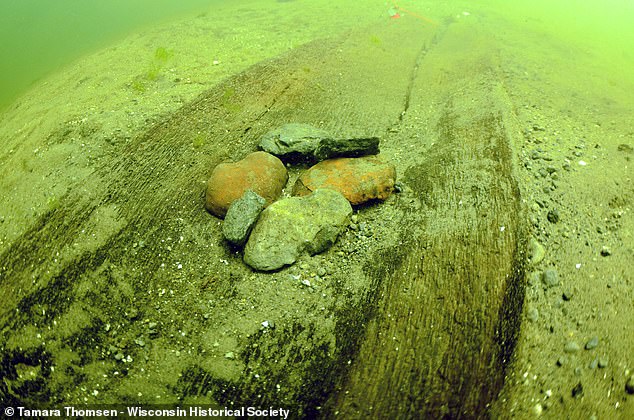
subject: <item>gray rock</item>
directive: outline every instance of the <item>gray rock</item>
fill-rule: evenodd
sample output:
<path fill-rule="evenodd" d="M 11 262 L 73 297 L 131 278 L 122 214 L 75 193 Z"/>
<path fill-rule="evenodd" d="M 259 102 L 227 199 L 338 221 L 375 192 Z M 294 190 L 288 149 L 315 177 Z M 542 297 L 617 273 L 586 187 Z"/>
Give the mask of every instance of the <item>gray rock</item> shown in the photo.
<path fill-rule="evenodd" d="M 572 298 L 574 294 L 572 290 L 566 289 L 562 294 L 562 299 L 565 301 L 570 301 Z"/>
<path fill-rule="evenodd" d="M 323 160 L 336 157 L 358 157 L 368 155 L 374 155 L 379 153 L 379 137 L 370 137 L 366 138 L 337 139 L 327 138 L 322 138 L 314 153 L 315 158 L 318 160 Z"/>
<path fill-rule="evenodd" d="M 541 262 L 544 258 L 545 254 L 545 249 L 533 236 L 529 242 L 529 250 L 528 254 L 529 258 L 531 264 L 537 264 Z"/>
<path fill-rule="evenodd" d="M 574 341 L 570 341 L 568 342 L 567 342 L 564 348 L 564 351 L 567 353 L 575 353 L 579 351 L 580 349 L 580 347 L 578 343 Z"/>
<path fill-rule="evenodd" d="M 547 213 L 547 217 L 548 221 L 552 223 L 556 223 L 559 222 L 560 218 L 559 211 L 556 209 L 552 209 Z"/>
<path fill-rule="evenodd" d="M 246 242 L 252 228 L 256 222 L 265 205 L 265 199 L 251 190 L 247 190 L 241 197 L 232 203 L 228 209 L 223 223 L 222 230 L 224 237 L 232 244 L 238 246 L 243 246 Z"/>
<path fill-rule="evenodd" d="M 543 271 L 542 276 L 542 280 L 544 284 L 548 287 L 553 287 L 559 284 L 558 275 L 556 270 L 552 269 L 548 269 Z"/>
<path fill-rule="evenodd" d="M 528 309 L 527 313 L 527 317 L 530 321 L 535 322 L 539 319 L 539 312 L 537 308 L 533 307 L 532 307 Z"/>
<path fill-rule="evenodd" d="M 590 350 L 595 348 L 598 346 L 599 342 L 599 338 L 597 336 L 593 336 L 585 345 L 585 349 L 588 350 Z"/>
<path fill-rule="evenodd" d="M 312 255 L 328 249 L 347 225 L 352 212 L 352 207 L 346 198 L 338 192 L 330 189 L 319 189 L 311 194 L 303 197 L 294 197 L 283 199 L 274 203 L 264 210 L 251 234 L 245 247 L 244 262 L 256 270 L 265 271 L 275 270 L 295 262 L 302 253 L 307 252 Z"/>
<path fill-rule="evenodd" d="M 259 148 L 278 157 L 283 160 L 295 160 L 303 158 L 308 158 L 312 160 L 314 152 L 323 139 L 329 139 L 331 136 L 325 131 L 307 124 L 293 123 L 289 123 L 268 132 L 260 139 Z"/>

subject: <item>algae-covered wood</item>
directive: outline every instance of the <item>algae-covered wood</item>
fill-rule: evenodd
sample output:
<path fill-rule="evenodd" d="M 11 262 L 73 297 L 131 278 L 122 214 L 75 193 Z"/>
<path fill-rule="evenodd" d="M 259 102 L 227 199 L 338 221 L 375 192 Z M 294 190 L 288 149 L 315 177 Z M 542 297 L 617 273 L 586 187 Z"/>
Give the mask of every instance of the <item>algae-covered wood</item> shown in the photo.
<path fill-rule="evenodd" d="M 110 147 L 87 164 L 90 176 L 68 188 L 0 250 L 0 275 L 2 343 L 2 400 L 14 404 L 208 404 L 214 407 L 281 407 L 290 409 L 293 417 L 333 416 L 418 417 L 424 412 L 437 415 L 481 414 L 500 389 L 513 347 L 523 295 L 521 266 L 523 237 L 520 199 L 514 176 L 511 146 L 516 130 L 489 36 L 468 23 L 434 26 L 405 21 L 386 22 L 336 38 L 313 42 L 228 79 L 129 142 Z M 220 221 L 204 210 L 204 185 L 214 166 L 225 160 L 238 160 L 256 149 L 260 135 L 289 122 L 307 123 L 326 129 L 337 137 L 380 136 L 382 157 L 395 164 L 402 191 L 386 200 L 356 209 L 357 229 L 349 228 L 331 250 L 274 273 L 254 273 L 222 239 Z M 62 135 L 50 138 L 46 147 L 52 148 L 68 140 Z"/>

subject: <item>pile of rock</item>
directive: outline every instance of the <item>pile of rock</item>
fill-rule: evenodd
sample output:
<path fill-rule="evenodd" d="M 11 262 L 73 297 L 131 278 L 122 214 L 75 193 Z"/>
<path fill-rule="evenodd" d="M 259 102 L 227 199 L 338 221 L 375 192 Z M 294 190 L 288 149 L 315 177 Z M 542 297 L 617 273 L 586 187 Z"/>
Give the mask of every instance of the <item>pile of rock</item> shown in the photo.
<path fill-rule="evenodd" d="M 214 170 L 207 184 L 206 207 L 213 214 L 224 219 L 223 236 L 236 247 L 244 247 L 244 261 L 254 269 L 264 271 L 275 270 L 294 263 L 302 253 L 317 254 L 329 248 L 348 224 L 352 211 L 351 204 L 356 205 L 375 199 L 384 200 L 393 192 L 396 176 L 394 165 L 384 162 L 375 155 L 379 152 L 379 138 L 334 139 L 322 130 L 303 124 L 287 124 L 264 135 L 260 142 L 261 151 L 251 153 L 239 162 L 219 164 Z M 292 190 L 293 197 L 279 199 L 288 180 L 287 170 L 282 160 L 289 162 L 299 160 L 316 160 L 320 162 L 305 171 L 297 180 Z"/>

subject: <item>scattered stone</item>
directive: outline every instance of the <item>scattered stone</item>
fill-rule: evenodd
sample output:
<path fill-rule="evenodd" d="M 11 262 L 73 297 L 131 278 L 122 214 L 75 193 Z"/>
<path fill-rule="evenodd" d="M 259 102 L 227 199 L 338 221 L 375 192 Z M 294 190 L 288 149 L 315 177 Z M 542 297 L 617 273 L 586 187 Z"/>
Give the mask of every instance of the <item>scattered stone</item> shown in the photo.
<path fill-rule="evenodd" d="M 527 313 L 527 317 L 530 321 L 535 322 L 539 319 L 539 312 L 537 308 L 533 307 L 532 307 L 528 309 Z"/>
<path fill-rule="evenodd" d="M 549 222 L 553 223 L 553 224 L 558 222 L 560 220 L 560 216 L 558 210 L 556 209 L 552 209 L 554 210 L 550 210 L 547 214 L 547 218 Z"/>
<path fill-rule="evenodd" d="M 292 123 L 288 123 L 267 133 L 260 139 L 259 148 L 280 158 L 286 161 L 300 160 L 308 158 L 312 159 L 315 151 L 322 140 L 331 138 L 330 134 L 324 130 L 312 126 L 308 124 Z"/>
<path fill-rule="evenodd" d="M 634 394 L 634 376 L 630 376 L 625 385 L 625 391 L 629 394 Z"/>
<path fill-rule="evenodd" d="M 594 370 L 592 369 L 596 369 L 598 365 L 598 358 L 595 358 L 589 363 L 588 368 Z"/>
<path fill-rule="evenodd" d="M 580 348 L 579 344 L 574 341 L 570 341 L 568 342 L 567 342 L 564 348 L 564 351 L 567 353 L 575 353 L 579 351 L 581 349 Z"/>
<path fill-rule="evenodd" d="M 588 350 L 590 350 L 595 348 L 598 346 L 599 342 L 599 338 L 597 336 L 593 336 L 585 345 L 585 349 Z"/>
<path fill-rule="evenodd" d="M 574 386 L 571 392 L 573 398 L 581 397 L 583 394 L 583 387 L 580 381 L 579 383 L 578 381 L 577 385 Z"/>
<path fill-rule="evenodd" d="M 542 276 L 542 281 L 548 288 L 556 286 L 559 284 L 558 275 L 557 271 L 554 269 L 548 269 L 543 271 Z"/>
<path fill-rule="evenodd" d="M 271 204 L 279 197 L 288 179 L 287 171 L 283 163 L 276 157 L 268 153 L 260 151 L 249 154 L 240 161 L 233 163 L 220 163 L 213 171 L 207 184 L 206 201 L 206 209 L 223 219 L 230 205 L 244 194 L 246 190 L 252 190 L 266 200 L 266 205 Z"/>
<path fill-rule="evenodd" d="M 573 293 L 571 290 L 566 289 L 563 293 L 562 295 L 562 299 L 565 301 L 569 301 L 572 299 Z"/>
<path fill-rule="evenodd" d="M 529 243 L 529 259 L 531 264 L 535 265 L 541 262 L 545 256 L 545 249 L 533 236 Z"/>
<path fill-rule="evenodd" d="M 227 211 L 223 224 L 222 229 L 224 237 L 232 244 L 240 247 L 245 244 L 250 233 L 265 205 L 266 200 L 251 190 L 247 190 L 244 195 L 232 203 Z"/>
<path fill-rule="evenodd" d="M 557 366 L 560 367 L 564 366 L 566 364 L 567 360 L 567 358 L 563 355 L 561 355 L 558 359 L 556 363 Z"/>
<path fill-rule="evenodd" d="M 379 153 L 379 137 L 368 137 L 366 138 L 337 139 L 323 138 L 320 142 L 314 153 L 315 158 L 319 161 L 338 157 L 359 157 L 369 155 L 375 155 Z"/>
<path fill-rule="evenodd" d="M 602 246 L 602 248 L 600 252 L 601 255 L 605 257 L 611 255 L 611 251 L 609 247 L 605 246 Z"/>
<path fill-rule="evenodd" d="M 307 196 L 286 198 L 276 202 L 263 211 L 248 240 L 245 249 L 244 262 L 256 270 L 265 271 L 277 270 L 285 265 L 293 264 L 304 251 L 312 255 L 322 252 L 331 246 L 348 223 L 352 210 L 350 204 L 343 195 L 331 189 L 320 189 Z"/>
<path fill-rule="evenodd" d="M 598 367 L 601 368 L 606 368 L 608 365 L 608 361 L 606 358 L 602 357 L 601 356 L 598 360 Z"/>
<path fill-rule="evenodd" d="M 294 186 L 293 195 L 304 196 L 319 188 L 326 188 L 336 190 L 345 196 L 351 204 L 356 205 L 375 199 L 385 200 L 393 191 L 396 178 L 396 171 L 394 165 L 385 163 L 375 156 L 355 158 L 340 158 L 325 160 L 315 165 L 301 175 Z"/>

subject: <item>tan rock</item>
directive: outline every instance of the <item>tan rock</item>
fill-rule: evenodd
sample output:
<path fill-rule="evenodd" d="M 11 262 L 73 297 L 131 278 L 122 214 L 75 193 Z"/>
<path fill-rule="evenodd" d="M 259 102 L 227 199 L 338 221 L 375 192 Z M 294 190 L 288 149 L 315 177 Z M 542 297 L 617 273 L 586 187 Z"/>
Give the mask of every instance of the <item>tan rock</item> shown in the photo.
<path fill-rule="evenodd" d="M 340 192 L 351 204 L 356 205 L 374 199 L 384 200 L 393 192 L 396 179 L 396 171 L 394 165 L 385 162 L 374 156 L 354 158 L 341 158 L 325 160 L 315 165 L 301 175 L 294 185 L 293 195 L 301 196 L 306 195 L 319 188 L 329 188 Z"/>
<path fill-rule="evenodd" d="M 266 205 L 273 203 L 281 194 L 288 179 L 288 173 L 283 163 L 276 157 L 268 153 L 260 151 L 249 154 L 240 161 L 233 163 L 220 163 L 213 171 L 207 185 L 205 208 L 215 215 L 224 218 L 229 206 L 249 189 L 255 192 L 266 200 Z"/>

